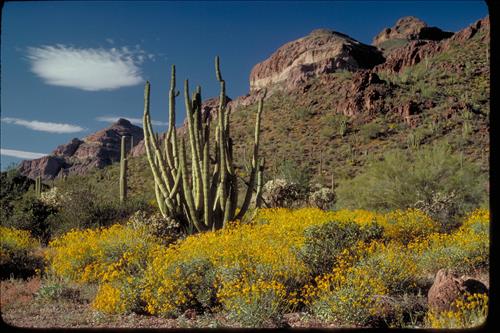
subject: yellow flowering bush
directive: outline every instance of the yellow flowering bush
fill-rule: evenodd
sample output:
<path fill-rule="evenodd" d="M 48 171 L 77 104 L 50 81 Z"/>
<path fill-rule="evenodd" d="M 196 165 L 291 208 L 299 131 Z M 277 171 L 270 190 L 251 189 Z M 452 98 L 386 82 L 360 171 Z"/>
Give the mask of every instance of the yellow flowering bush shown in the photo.
<path fill-rule="evenodd" d="M 25 277 L 25 276 L 34 274 L 36 270 L 41 268 L 42 263 L 39 257 L 34 254 L 35 250 L 40 246 L 39 241 L 32 237 L 29 231 L 0 226 L 0 271 L 2 277 L 7 277 L 11 275 Z"/>
<path fill-rule="evenodd" d="M 416 259 L 418 252 L 413 251 L 404 245 L 394 241 L 387 244 L 379 242 L 374 242 L 368 251 L 356 266 L 360 270 L 369 277 L 381 280 L 390 294 L 401 294 L 411 292 L 417 288 L 418 280 L 420 273 L 419 269 L 416 263 Z"/>
<path fill-rule="evenodd" d="M 482 325 L 486 319 L 488 312 L 488 296 L 485 294 L 479 294 L 468 294 L 462 299 L 457 299 L 452 305 L 452 309 L 447 311 L 438 312 L 430 311 L 427 314 L 426 320 L 429 327 L 434 328 L 472 328 Z"/>
<path fill-rule="evenodd" d="M 380 306 L 380 298 L 388 293 L 381 279 L 367 276 L 362 269 L 356 267 L 340 268 L 333 269 L 332 273 L 319 276 L 315 279 L 314 285 L 305 285 L 303 292 L 303 296 L 306 303 L 313 314 L 320 319 L 330 322 L 334 322 L 339 325 L 346 326 L 364 325 L 371 317 L 376 315 Z"/>
<path fill-rule="evenodd" d="M 443 234 L 435 233 L 431 235 L 426 239 L 415 245 L 421 249 L 417 263 L 420 267 L 420 270 L 427 273 L 434 273 L 441 268 L 455 268 L 458 272 L 467 273 L 475 269 L 488 266 L 489 262 L 489 211 L 482 209 L 475 211 L 465 218 L 463 225 L 457 230 L 450 234 Z"/>
<path fill-rule="evenodd" d="M 295 293 L 287 293 L 287 288 L 283 283 L 273 280 L 267 281 L 260 278 L 254 280 L 249 277 L 243 277 L 241 278 L 223 283 L 217 295 L 218 299 L 229 318 L 241 324 L 246 327 L 258 327 L 263 326 L 266 322 L 271 323 L 276 322 L 283 317 L 282 315 L 290 310 L 296 302 Z"/>
<path fill-rule="evenodd" d="M 60 276 L 79 283 L 90 282 L 112 281 L 127 275 L 132 275 L 145 267 L 147 258 L 146 253 L 157 243 L 156 239 L 139 229 L 132 229 L 118 224 L 107 228 L 73 230 L 50 242 L 46 257 L 53 272 Z"/>
<path fill-rule="evenodd" d="M 116 280 L 112 282 L 105 282 L 100 284 L 96 296 L 91 305 L 93 308 L 102 312 L 119 314 L 142 310 L 140 307 L 140 292 L 137 291 L 141 289 L 141 279 L 136 277 L 136 278 L 130 276 L 122 280 Z"/>
<path fill-rule="evenodd" d="M 142 295 L 143 299 L 147 302 L 146 310 L 153 314 L 160 314 L 166 316 L 177 316 L 189 308 L 200 308 L 204 310 L 214 305 L 215 289 L 215 277 L 213 267 L 209 260 L 201 258 L 194 258 L 183 261 L 179 260 L 171 263 L 162 267 L 159 266 L 158 261 L 161 260 L 163 255 L 169 255 L 166 250 L 158 248 L 155 254 L 152 265 L 148 268 L 145 278 L 145 286 Z M 154 266 L 165 271 L 154 271 Z M 163 277 L 165 280 L 156 280 Z"/>
<path fill-rule="evenodd" d="M 414 209 L 409 209 L 404 211 L 398 210 L 386 214 L 377 220 L 384 228 L 384 234 L 387 239 L 399 241 L 406 244 L 415 239 L 420 238 L 424 238 L 435 232 L 439 232 L 440 225 L 420 210 Z"/>
<path fill-rule="evenodd" d="M 466 217 L 460 228 L 461 230 L 465 230 L 474 231 L 475 233 L 479 233 L 484 234 L 489 233 L 490 221 L 490 213 L 488 209 L 480 208 L 475 210 Z"/>
<path fill-rule="evenodd" d="M 179 268 L 184 263 L 187 267 L 194 259 L 211 263 L 214 272 L 213 281 L 209 287 L 214 293 L 219 291 L 234 281 L 246 276 L 255 280 L 260 278 L 268 282 L 274 281 L 286 284 L 296 284 L 307 277 L 307 268 L 296 256 L 292 248 L 295 244 L 299 245 L 302 240 L 301 232 L 303 228 L 298 229 L 296 224 L 283 221 L 281 225 L 277 223 L 245 224 L 235 223 L 222 230 L 189 236 L 184 240 L 168 248 L 158 248 L 146 273 L 144 298 L 147 304 L 148 311 L 154 314 L 174 315 L 178 312 L 183 310 L 186 305 L 198 302 L 193 286 L 194 282 L 188 281 L 199 279 L 197 271 L 184 270 Z M 210 269 L 206 267 L 200 273 L 204 273 Z"/>
<path fill-rule="evenodd" d="M 132 311 L 139 301 L 142 288 L 141 279 L 149 258 L 148 255 L 153 247 L 159 244 L 158 240 L 141 229 L 135 229 L 117 224 L 108 228 L 73 230 L 62 236 L 50 242 L 46 257 L 52 272 L 58 276 L 77 283 L 99 283 L 100 287 L 93 305 L 96 309 L 106 312 L 114 312 L 118 313 Z"/>

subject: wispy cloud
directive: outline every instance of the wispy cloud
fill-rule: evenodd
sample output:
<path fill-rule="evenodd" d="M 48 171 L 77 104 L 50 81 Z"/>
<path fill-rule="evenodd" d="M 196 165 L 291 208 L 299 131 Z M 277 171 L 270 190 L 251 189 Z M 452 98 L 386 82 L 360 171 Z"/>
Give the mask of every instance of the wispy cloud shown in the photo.
<path fill-rule="evenodd" d="M 47 155 L 47 154 L 31 152 L 16 150 L 1 148 L 0 149 L 0 155 L 2 155 L 14 157 L 22 159 L 34 159 L 42 157 Z"/>
<path fill-rule="evenodd" d="M 103 116 L 95 118 L 97 121 L 104 122 L 113 123 L 117 121 L 118 119 L 123 118 L 129 120 L 131 123 L 142 126 L 143 122 L 143 118 L 132 118 L 121 116 Z M 167 122 L 163 122 L 151 120 L 151 124 L 157 126 L 165 126 L 169 124 Z"/>
<path fill-rule="evenodd" d="M 5 123 L 19 125 L 33 130 L 52 133 L 60 133 L 58 134 L 67 133 L 76 133 L 81 132 L 86 130 L 85 128 L 75 125 L 68 124 L 62 123 L 44 122 L 35 120 L 28 120 L 17 118 L 5 117 L 0 120 Z"/>
<path fill-rule="evenodd" d="M 111 90 L 136 85 L 144 81 L 140 66 L 148 54 L 139 47 L 132 48 L 126 47 L 105 49 L 101 48 L 77 48 L 58 44 L 53 46 L 29 47 L 27 56 L 31 64 L 31 70 L 47 84 L 76 88 L 88 91 Z"/>

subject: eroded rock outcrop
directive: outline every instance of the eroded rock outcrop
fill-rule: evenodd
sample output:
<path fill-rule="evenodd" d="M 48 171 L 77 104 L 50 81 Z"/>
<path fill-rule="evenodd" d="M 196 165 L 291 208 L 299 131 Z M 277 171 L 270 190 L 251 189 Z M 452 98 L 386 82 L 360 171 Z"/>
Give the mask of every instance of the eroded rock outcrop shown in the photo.
<path fill-rule="evenodd" d="M 40 176 L 45 180 L 72 174 L 83 174 L 94 168 L 102 168 L 120 159 L 120 150 L 121 136 L 133 137 L 133 142 L 135 146 L 143 137 L 143 132 L 141 128 L 132 124 L 127 119 L 120 119 L 109 127 L 108 127 L 90 135 L 81 140 L 77 138 L 72 139 L 69 143 L 58 146 L 50 155 L 38 159 L 30 160 L 26 160 L 20 163 L 19 168 L 21 174 L 31 178 Z"/>
<path fill-rule="evenodd" d="M 423 21 L 418 18 L 412 16 L 408 16 L 399 19 L 394 26 L 390 28 L 386 28 L 373 38 L 373 45 L 385 51 L 389 51 L 405 44 L 410 41 L 421 40 L 439 41 L 450 37 L 454 34 L 451 32 L 444 31 L 436 27 L 430 27 Z"/>
<path fill-rule="evenodd" d="M 250 93 L 279 84 L 287 90 L 295 87 L 309 78 L 321 74 L 344 70 L 354 71 L 360 69 L 367 69 L 383 62 L 384 58 L 381 52 L 372 46 L 361 43 L 344 34 L 324 29 L 313 30 L 308 36 L 288 43 L 281 47 L 266 60 L 254 66 L 250 75 Z"/>
<path fill-rule="evenodd" d="M 453 43 L 464 43 L 476 35 L 480 31 L 486 31 L 482 38 L 489 38 L 489 16 L 476 22 L 464 29 L 450 36 L 440 39 L 436 38 L 422 38 L 425 37 L 430 37 L 425 34 L 417 34 L 415 35 L 410 33 L 408 36 L 415 40 L 408 39 L 402 46 L 396 47 L 386 54 L 386 61 L 382 64 L 378 65 L 373 69 L 376 71 L 386 70 L 395 73 L 399 73 L 406 68 L 417 64 L 427 58 L 448 50 Z M 380 40 L 379 34 L 374 40 L 374 42 Z M 379 48 L 383 43 L 382 41 Z M 454 68 L 450 68 L 452 71 Z"/>

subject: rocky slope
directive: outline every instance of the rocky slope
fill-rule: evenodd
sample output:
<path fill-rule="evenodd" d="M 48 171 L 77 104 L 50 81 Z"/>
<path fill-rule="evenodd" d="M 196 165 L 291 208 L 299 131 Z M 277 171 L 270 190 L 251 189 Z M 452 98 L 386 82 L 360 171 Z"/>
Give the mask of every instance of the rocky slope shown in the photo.
<path fill-rule="evenodd" d="M 89 170 L 96 168 L 102 168 L 115 162 L 120 159 L 120 154 L 121 136 L 133 137 L 133 142 L 127 141 L 134 146 L 143 138 L 143 132 L 141 128 L 132 124 L 127 119 L 119 119 L 118 121 L 107 128 L 101 130 L 86 137 L 81 140 L 77 138 L 72 139 L 69 143 L 58 146 L 50 155 L 37 159 L 24 161 L 19 165 L 19 169 L 22 175 L 32 178 L 40 176 L 45 180 L 75 174 L 84 174 Z"/>

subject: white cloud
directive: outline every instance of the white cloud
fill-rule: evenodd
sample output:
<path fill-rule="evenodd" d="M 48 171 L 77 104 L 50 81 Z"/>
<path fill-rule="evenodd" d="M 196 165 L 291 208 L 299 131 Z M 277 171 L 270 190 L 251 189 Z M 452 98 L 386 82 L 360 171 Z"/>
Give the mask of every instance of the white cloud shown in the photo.
<path fill-rule="evenodd" d="M 133 124 L 139 125 L 142 126 L 143 124 L 143 119 L 141 118 L 132 118 L 120 116 L 103 116 L 95 118 L 97 121 L 113 123 L 117 121 L 119 120 L 117 119 L 123 118 L 128 120 Z M 165 126 L 169 124 L 167 122 L 163 122 L 151 120 L 151 124 L 157 126 Z"/>
<path fill-rule="evenodd" d="M 10 124 L 20 125 L 33 130 L 52 133 L 60 133 L 58 134 L 67 133 L 75 133 L 85 131 L 86 129 L 82 127 L 74 125 L 69 124 L 48 122 L 43 122 L 35 120 L 27 120 L 16 118 L 6 117 L 1 119 L 2 122 Z"/>
<path fill-rule="evenodd" d="M 0 148 L 0 155 L 2 155 L 14 157 L 22 159 L 33 159 L 40 158 L 47 155 L 47 154 L 31 152 L 16 150 L 15 150 Z"/>
<path fill-rule="evenodd" d="M 108 42 L 110 44 L 114 44 L 114 40 L 111 38 L 107 38 L 105 39 L 107 43 Z"/>
<path fill-rule="evenodd" d="M 142 50 L 132 50 L 126 47 L 106 49 L 100 48 L 78 48 L 62 45 L 50 46 L 32 47 L 28 48 L 28 58 L 31 63 L 31 70 L 47 84 L 60 86 L 71 87 L 88 91 L 111 90 L 136 85 L 144 81 L 139 65 L 144 61 L 137 56 L 146 52 Z"/>

